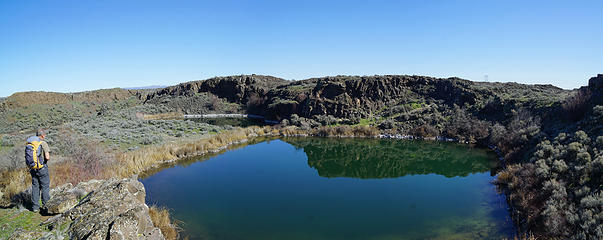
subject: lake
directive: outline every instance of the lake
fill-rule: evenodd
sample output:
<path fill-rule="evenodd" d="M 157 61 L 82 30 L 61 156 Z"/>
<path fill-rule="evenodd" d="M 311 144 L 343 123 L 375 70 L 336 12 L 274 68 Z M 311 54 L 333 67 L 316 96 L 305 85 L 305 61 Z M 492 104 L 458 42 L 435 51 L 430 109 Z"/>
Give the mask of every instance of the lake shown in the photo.
<path fill-rule="evenodd" d="M 164 206 L 172 210 L 173 217 L 182 222 L 183 235 L 193 239 L 438 239 L 499 239 L 513 236 L 513 226 L 508 213 L 504 196 L 497 193 L 491 182 L 494 178 L 492 172 L 496 165 L 496 155 L 489 150 L 453 143 L 383 139 L 313 138 L 282 138 L 241 145 L 218 155 L 187 159 L 167 168 L 155 171 L 151 175 L 141 179 L 147 191 L 147 203 Z"/>

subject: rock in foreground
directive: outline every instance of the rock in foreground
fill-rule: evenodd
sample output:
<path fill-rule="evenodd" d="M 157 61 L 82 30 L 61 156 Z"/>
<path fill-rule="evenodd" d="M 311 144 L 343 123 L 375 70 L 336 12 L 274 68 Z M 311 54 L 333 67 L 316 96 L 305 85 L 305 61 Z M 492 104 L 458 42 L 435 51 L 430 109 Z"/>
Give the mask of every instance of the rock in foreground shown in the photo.
<path fill-rule="evenodd" d="M 108 180 L 83 183 L 71 189 L 65 189 L 68 185 L 57 191 L 56 200 L 63 199 L 68 202 L 73 202 L 78 196 L 85 195 L 76 205 L 62 214 L 52 218 L 49 222 L 53 229 L 60 229 L 65 223 L 69 223 L 66 233 L 69 239 L 164 239 L 160 229 L 155 227 L 149 215 L 149 210 L 145 202 L 145 190 L 143 184 L 135 179 L 110 179 Z M 60 212 L 69 204 L 63 204 L 53 209 Z M 95 191 L 90 189 L 96 187 Z"/>

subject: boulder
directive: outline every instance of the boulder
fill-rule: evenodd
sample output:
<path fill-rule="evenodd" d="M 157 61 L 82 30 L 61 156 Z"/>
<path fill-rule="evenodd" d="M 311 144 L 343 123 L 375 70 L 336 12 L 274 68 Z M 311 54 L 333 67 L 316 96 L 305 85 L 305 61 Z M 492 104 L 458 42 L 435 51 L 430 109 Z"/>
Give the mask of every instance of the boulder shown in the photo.
<path fill-rule="evenodd" d="M 87 182 L 81 182 L 74 188 L 71 183 L 68 183 L 53 189 L 50 191 L 51 199 L 48 201 L 46 206 L 49 214 L 58 214 L 63 213 L 77 205 L 80 199 L 88 194 L 101 185 L 102 181 L 96 180 L 91 180 Z"/>
<path fill-rule="evenodd" d="M 102 181 L 94 180 L 79 184 L 73 188 L 69 189 L 69 185 L 64 185 L 56 189 L 52 198 L 55 207 L 54 211 L 65 213 L 53 218 L 49 225 L 55 225 L 70 222 L 67 234 L 70 239 L 164 239 L 160 229 L 155 227 L 149 215 L 149 209 L 145 202 L 145 190 L 143 184 L 135 179 L 111 179 Z M 75 206 L 64 211 L 70 204 Z M 68 203 L 59 203 L 64 200 Z"/>
<path fill-rule="evenodd" d="M 46 206 L 49 214 L 57 214 L 62 213 L 70 209 L 75 206 L 78 202 L 79 198 L 75 193 L 71 191 L 73 187 L 71 183 L 65 184 L 50 190 L 51 199 L 47 202 Z"/>

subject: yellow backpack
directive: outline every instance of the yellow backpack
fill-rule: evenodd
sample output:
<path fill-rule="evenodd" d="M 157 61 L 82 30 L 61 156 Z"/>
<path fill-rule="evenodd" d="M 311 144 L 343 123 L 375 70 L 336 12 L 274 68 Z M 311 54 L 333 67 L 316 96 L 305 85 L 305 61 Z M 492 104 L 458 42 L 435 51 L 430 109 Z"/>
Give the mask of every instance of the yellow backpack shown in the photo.
<path fill-rule="evenodd" d="M 39 150 L 42 143 L 42 141 L 28 141 L 26 145 L 25 152 L 25 159 L 27 166 L 31 169 L 40 169 L 44 167 L 43 163 L 39 160 L 38 154 L 38 150 Z"/>

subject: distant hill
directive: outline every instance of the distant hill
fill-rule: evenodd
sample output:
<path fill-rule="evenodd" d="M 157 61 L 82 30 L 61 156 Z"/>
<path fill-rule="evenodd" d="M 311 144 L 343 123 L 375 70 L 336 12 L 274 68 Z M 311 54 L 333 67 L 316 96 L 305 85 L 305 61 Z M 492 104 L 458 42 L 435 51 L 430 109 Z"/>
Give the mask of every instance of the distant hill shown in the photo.
<path fill-rule="evenodd" d="M 99 103 L 126 99 L 137 94 L 139 91 L 128 90 L 117 88 L 111 89 L 103 89 L 90 91 L 71 93 L 46 92 L 42 91 L 22 92 L 15 93 L 10 96 L 5 98 L 3 102 L 4 107 L 11 109 L 13 108 L 24 107 L 36 104 L 63 104 L 75 101 L 82 101 Z"/>
<path fill-rule="evenodd" d="M 158 89 L 167 87 L 167 85 L 153 85 L 149 86 L 135 87 L 126 88 L 122 88 L 122 89 L 129 90 L 145 90 Z"/>

